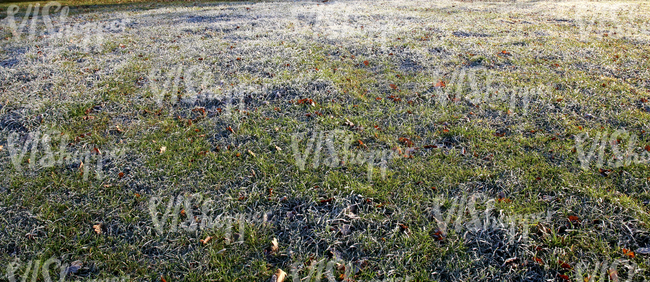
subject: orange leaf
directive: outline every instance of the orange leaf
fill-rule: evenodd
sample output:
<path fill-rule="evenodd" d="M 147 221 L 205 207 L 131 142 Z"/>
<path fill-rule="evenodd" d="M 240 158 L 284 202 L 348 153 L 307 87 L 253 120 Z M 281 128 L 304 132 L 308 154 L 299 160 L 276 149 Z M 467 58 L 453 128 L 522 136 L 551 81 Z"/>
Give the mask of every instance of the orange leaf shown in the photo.
<path fill-rule="evenodd" d="M 394 84 L 389 84 L 390 88 L 393 88 L 391 89 L 396 90 L 397 88 L 398 87 Z"/>
<path fill-rule="evenodd" d="M 368 66 L 369 64 L 369 62 L 367 60 L 363 62 L 365 66 Z"/>
<path fill-rule="evenodd" d="M 628 256 L 628 257 L 633 258 L 635 257 L 635 253 L 632 251 L 624 248 L 623 250 L 622 248 L 623 253 Z"/>
<path fill-rule="evenodd" d="M 542 260 L 542 259 L 535 257 L 533 257 L 533 260 L 538 263 L 543 265 L 544 264 Z"/>
<path fill-rule="evenodd" d="M 582 221 L 578 218 L 580 217 L 574 216 L 569 216 L 568 218 L 571 222 L 576 223 L 578 223 Z"/>
<path fill-rule="evenodd" d="M 439 87 L 444 88 L 446 85 L 444 81 L 440 81 L 434 85 L 436 86 L 434 87 Z"/>
<path fill-rule="evenodd" d="M 212 238 L 213 237 L 209 236 L 204 239 L 203 239 L 199 241 L 203 244 L 207 244 Z"/>
<path fill-rule="evenodd" d="M 161 278 L 161 282 L 167 282 L 163 276 L 161 274 L 160 280 Z"/>

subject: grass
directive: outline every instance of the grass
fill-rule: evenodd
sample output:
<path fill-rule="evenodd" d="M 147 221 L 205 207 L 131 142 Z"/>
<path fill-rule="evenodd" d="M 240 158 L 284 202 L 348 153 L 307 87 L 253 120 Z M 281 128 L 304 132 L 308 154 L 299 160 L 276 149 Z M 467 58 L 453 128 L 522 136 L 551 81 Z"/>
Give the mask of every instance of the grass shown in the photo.
<path fill-rule="evenodd" d="M 300 279 L 308 276 L 311 263 L 333 260 L 354 270 L 354 281 L 411 277 L 415 281 L 576 281 L 591 274 L 595 264 L 624 259 L 637 268 L 633 275 L 619 266 L 618 276 L 643 282 L 649 275 L 647 255 L 636 250 L 650 245 L 648 207 L 648 162 L 614 166 L 611 157 L 620 157 L 611 144 L 627 144 L 629 137 L 606 139 L 602 168 L 594 161 L 583 171 L 575 135 L 589 133 L 588 150 L 597 134 L 624 130 L 638 137 L 633 151 L 643 156 L 649 146 L 648 75 L 648 3 L 631 1 L 589 2 L 492 2 L 370 1 L 239 3 L 125 3 L 74 1 L 63 4 L 85 6 L 67 18 L 67 23 L 117 23 L 117 29 L 100 33 L 79 30 L 58 38 L 44 32 L 29 40 L 26 30 L 19 39 L 3 21 L 0 61 L 0 257 L 3 267 L 18 258 L 23 262 L 56 258 L 67 264 L 81 260 L 82 268 L 67 275 L 72 279 L 87 280 L 126 276 L 141 281 L 268 281 L 278 268 L 291 274 L 291 265 L 298 265 Z M 227 224 L 193 231 L 170 232 L 171 216 L 158 234 L 151 212 L 161 218 L 171 198 L 181 204 L 170 209 L 183 222 L 227 215 L 237 217 L 228 231 Z M 332 137 L 321 142 L 323 160 L 317 165 L 310 153 L 304 170 L 298 169 L 292 138 L 304 134 L 296 149 L 303 155 L 314 130 Z M 22 149 L 30 134 L 50 134 L 33 155 L 27 146 L 18 172 L 10 148 Z M 385 177 L 377 156 L 369 180 L 367 155 L 388 152 Z M 47 168 L 47 143 L 58 161 L 61 142 L 68 158 Z M 333 151 L 339 159 L 329 167 L 326 162 Z M 272 238 L 279 240 L 278 250 L 270 251 Z M 476 213 L 490 222 L 476 225 Z M 163 201 L 151 208 L 151 200 Z M 17 145 L 8 141 L 17 135 Z"/>

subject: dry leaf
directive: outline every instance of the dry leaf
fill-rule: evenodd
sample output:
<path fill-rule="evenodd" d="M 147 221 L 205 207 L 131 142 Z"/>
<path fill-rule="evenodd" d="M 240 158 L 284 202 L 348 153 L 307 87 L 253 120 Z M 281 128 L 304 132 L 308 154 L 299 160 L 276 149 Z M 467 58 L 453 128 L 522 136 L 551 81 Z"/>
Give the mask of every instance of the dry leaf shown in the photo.
<path fill-rule="evenodd" d="M 282 270 L 280 269 L 279 268 L 271 278 L 271 282 L 283 282 L 286 277 L 287 274 Z"/>
<path fill-rule="evenodd" d="M 634 252 L 633 252 L 630 250 L 623 248 L 622 251 L 624 254 L 631 258 L 634 258 L 635 256 Z"/>
<path fill-rule="evenodd" d="M 616 269 L 609 269 L 608 272 L 610 279 L 610 281 L 619 281 L 618 273 Z"/>
<path fill-rule="evenodd" d="M 3 146 L 1 144 L 0 146 L 0 151 L 4 150 L 3 149 Z"/>
<path fill-rule="evenodd" d="M 119 172 L 121 173 L 118 173 L 118 177 L 120 178 L 124 177 L 124 173 L 123 172 Z"/>
<path fill-rule="evenodd" d="M 203 239 L 199 241 L 203 244 L 207 244 L 212 238 L 213 237 L 209 236 L 204 239 Z"/>
<path fill-rule="evenodd" d="M 162 146 L 160 149 L 160 154 L 162 154 L 166 152 L 166 146 Z"/>
<path fill-rule="evenodd" d="M 567 263 L 560 260 L 558 260 L 558 265 L 559 263 L 561 267 L 565 269 L 572 269 L 572 267 Z"/>
<path fill-rule="evenodd" d="M 96 224 L 98 225 L 93 225 L 93 227 L 94 231 L 98 234 L 102 234 L 102 230 L 101 226 L 103 225 L 100 224 Z"/>
<path fill-rule="evenodd" d="M 276 145 L 275 146 L 276 151 L 282 151 L 282 149 Z"/>
<path fill-rule="evenodd" d="M 251 156 L 256 157 L 256 156 L 251 150 L 247 150 L 247 151 Z"/>
<path fill-rule="evenodd" d="M 161 281 L 162 282 L 167 282 L 163 276 L 161 275 L 160 279 Z"/>
<path fill-rule="evenodd" d="M 274 253 L 278 251 L 279 249 L 279 245 L 277 239 L 278 238 L 273 238 L 273 239 L 271 243 L 270 249 L 270 253 Z"/>

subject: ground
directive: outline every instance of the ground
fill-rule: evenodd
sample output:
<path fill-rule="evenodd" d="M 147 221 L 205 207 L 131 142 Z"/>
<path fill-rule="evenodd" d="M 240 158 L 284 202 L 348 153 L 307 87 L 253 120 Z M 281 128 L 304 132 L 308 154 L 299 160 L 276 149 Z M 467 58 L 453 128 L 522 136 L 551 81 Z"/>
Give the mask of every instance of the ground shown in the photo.
<path fill-rule="evenodd" d="M 650 4 L 644 1 L 560 2 L 551 1 L 501 2 L 404 1 L 152 2 L 114 5 L 105 1 L 69 1 L 49 9 L 51 17 L 24 18 L 30 3 L 15 8 L 4 2 L 0 39 L 0 276 L 7 277 L 14 265 L 16 280 L 38 261 L 57 260 L 70 280 L 104 279 L 127 276 L 133 281 L 269 281 L 279 268 L 290 274 L 286 281 L 309 278 L 357 281 L 404 279 L 415 281 L 570 281 L 615 278 L 643 281 L 649 276 L 650 210 L 650 130 L 649 75 Z M 49 269 L 53 278 L 60 278 L 57 263 Z"/>

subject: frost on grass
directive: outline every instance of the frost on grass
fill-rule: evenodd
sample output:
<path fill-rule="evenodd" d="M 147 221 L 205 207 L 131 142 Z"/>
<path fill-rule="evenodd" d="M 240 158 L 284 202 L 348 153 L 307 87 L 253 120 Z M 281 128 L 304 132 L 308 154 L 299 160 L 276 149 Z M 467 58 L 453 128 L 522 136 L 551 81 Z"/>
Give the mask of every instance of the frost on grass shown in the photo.
<path fill-rule="evenodd" d="M 128 243 L 157 241 L 140 197 L 171 196 L 197 191 L 219 200 L 223 209 L 270 209 L 276 217 L 271 229 L 254 229 L 262 239 L 270 233 L 289 246 L 284 254 L 269 261 L 286 269 L 294 262 L 333 256 L 367 269 L 364 275 L 386 278 L 397 272 L 406 276 L 414 272 L 426 279 L 545 280 L 566 272 L 555 264 L 557 256 L 567 260 L 599 255 L 586 248 L 575 251 L 540 225 L 520 224 L 515 234 L 530 234 L 529 243 L 508 244 L 508 230 L 499 228 L 454 234 L 444 240 L 436 239 L 437 222 L 423 218 L 428 197 L 479 192 L 496 199 L 501 192 L 518 197 L 525 214 L 544 210 L 582 214 L 582 223 L 599 221 L 599 236 L 591 236 L 590 226 L 576 226 L 557 216 L 547 223 L 563 236 L 578 231 L 577 239 L 596 245 L 646 246 L 648 239 L 634 213 L 643 208 L 633 204 L 628 211 L 615 204 L 621 195 L 608 195 L 609 203 L 592 199 L 611 189 L 632 197 L 645 191 L 647 184 L 636 172 L 618 172 L 622 180 L 612 186 L 586 181 L 585 185 L 566 184 L 584 179 L 556 180 L 581 171 L 580 162 L 569 152 L 577 127 L 610 132 L 620 129 L 644 130 L 649 105 L 637 96 L 648 92 L 647 47 L 649 37 L 647 5 L 639 2 L 544 2 L 344 1 L 293 2 L 178 5 L 74 14 L 57 19 L 50 28 L 36 17 L 35 36 L 29 39 L 30 24 L 19 34 L 4 18 L 0 38 L 0 144 L 7 150 L 6 140 L 15 133 L 22 137 L 46 128 L 58 128 L 76 136 L 92 131 L 102 133 L 67 146 L 67 151 L 114 148 L 121 144 L 132 149 L 123 157 L 107 160 L 109 182 L 75 182 L 82 161 L 73 159 L 63 168 L 34 171 L 27 187 L 49 186 L 47 176 L 59 171 L 66 177 L 57 199 L 41 205 L 48 207 L 58 201 L 68 205 L 54 210 L 91 210 L 92 221 L 104 221 L 105 233 Z M 357 155 L 374 150 L 413 155 L 390 163 L 387 180 L 365 178 L 365 168 L 353 166 L 312 167 L 300 172 L 291 157 L 291 135 L 315 130 L 345 130 L 356 142 L 352 149 Z M 182 237 L 180 242 L 154 242 L 138 249 L 147 256 L 137 262 L 148 267 L 164 256 L 184 265 L 223 259 L 219 250 L 207 255 Z M 18 204 L 9 208 L 9 224 L 20 225 L 20 232 L 46 237 L 41 227 L 58 219 L 28 213 Z M 31 257 L 41 245 L 23 248 L 33 239 L 7 232 L 16 242 L 0 241 L 7 254 Z M 562 168 L 543 178 L 528 170 L 524 176 L 504 176 L 505 172 L 531 167 L 531 162 Z M 228 250 L 233 257 L 254 257 L 255 242 Z M 545 264 L 534 263 L 537 245 L 558 246 L 545 249 Z M 98 207 L 107 198 L 130 202 L 123 213 L 120 204 Z M 2 180 L 0 192 L 20 193 L 10 180 Z M 14 175 L 10 158 L 1 155 L 3 173 Z M 22 204 L 33 203 L 31 196 L 22 193 Z M 80 225 L 80 219 L 64 219 L 69 226 Z M 266 275 L 260 272 L 247 277 L 254 281 Z M 553 199 L 542 205 L 538 198 Z M 576 203 L 591 203 L 589 209 Z"/>

